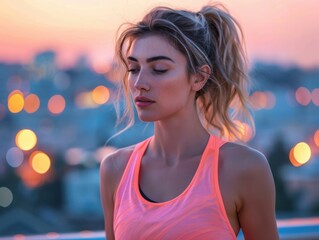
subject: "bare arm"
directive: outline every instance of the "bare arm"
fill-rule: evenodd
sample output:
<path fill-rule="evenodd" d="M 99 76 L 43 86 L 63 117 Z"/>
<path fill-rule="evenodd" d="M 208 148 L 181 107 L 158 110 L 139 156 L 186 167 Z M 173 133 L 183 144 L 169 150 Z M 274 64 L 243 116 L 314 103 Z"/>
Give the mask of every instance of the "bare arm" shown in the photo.
<path fill-rule="evenodd" d="M 238 213 L 239 221 L 246 240 L 268 240 L 270 239 L 275 240 L 279 239 L 275 215 L 275 188 L 273 178 L 267 160 L 264 155 L 256 151 L 247 154 L 244 166 L 245 164 L 246 169 L 241 175 L 240 186 L 240 191 L 241 206 Z"/>
<path fill-rule="evenodd" d="M 114 166 L 112 158 L 112 155 L 103 160 L 101 163 L 100 170 L 100 193 L 102 206 L 104 215 L 106 236 L 108 240 L 114 240 L 113 224 L 114 202 L 115 185 L 114 182 Z"/>
<path fill-rule="evenodd" d="M 117 188 L 122 176 L 127 163 L 131 154 L 133 150 L 134 146 L 133 146 L 121 149 L 112 154 L 108 156 L 101 162 L 100 169 L 100 193 L 105 222 L 105 228 L 107 240 L 115 240 L 114 234 L 113 227 L 114 205 L 115 195 Z"/>

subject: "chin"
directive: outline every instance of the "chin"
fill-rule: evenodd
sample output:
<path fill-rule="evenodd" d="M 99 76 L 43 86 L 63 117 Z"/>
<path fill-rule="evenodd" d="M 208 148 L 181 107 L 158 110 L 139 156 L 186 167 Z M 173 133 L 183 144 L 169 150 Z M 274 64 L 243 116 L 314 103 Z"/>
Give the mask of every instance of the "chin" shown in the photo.
<path fill-rule="evenodd" d="M 138 117 L 141 121 L 146 122 L 154 122 L 160 119 L 158 119 L 158 118 L 153 115 L 145 114 L 138 114 Z"/>

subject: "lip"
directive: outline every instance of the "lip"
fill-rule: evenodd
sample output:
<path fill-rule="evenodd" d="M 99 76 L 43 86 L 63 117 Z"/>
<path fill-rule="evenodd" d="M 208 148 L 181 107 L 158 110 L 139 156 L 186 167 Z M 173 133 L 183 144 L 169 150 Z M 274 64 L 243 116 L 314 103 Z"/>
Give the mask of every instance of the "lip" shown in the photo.
<path fill-rule="evenodd" d="M 140 96 L 139 96 L 134 99 L 135 101 L 136 106 L 141 107 L 146 107 L 152 105 L 154 102 L 155 104 L 155 101 L 150 99 L 146 97 Z"/>

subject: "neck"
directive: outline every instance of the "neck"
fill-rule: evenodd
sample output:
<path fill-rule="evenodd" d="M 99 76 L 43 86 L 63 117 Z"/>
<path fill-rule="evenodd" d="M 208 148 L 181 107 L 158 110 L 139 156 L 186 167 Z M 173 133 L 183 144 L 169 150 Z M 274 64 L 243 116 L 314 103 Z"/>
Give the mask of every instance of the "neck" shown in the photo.
<path fill-rule="evenodd" d="M 173 119 L 168 119 L 155 122 L 155 131 L 154 138 L 150 145 L 153 149 L 156 158 L 163 159 L 169 164 L 173 164 L 177 163 L 177 161 L 197 156 L 203 153 L 209 138 L 209 134 L 206 130 L 202 125 L 196 112 L 193 112 L 185 116 Z"/>

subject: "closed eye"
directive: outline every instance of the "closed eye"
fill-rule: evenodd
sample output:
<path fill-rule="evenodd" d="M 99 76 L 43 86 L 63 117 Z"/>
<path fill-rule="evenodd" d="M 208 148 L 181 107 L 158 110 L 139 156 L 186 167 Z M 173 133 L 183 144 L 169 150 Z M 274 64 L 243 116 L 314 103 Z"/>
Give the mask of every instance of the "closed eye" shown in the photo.
<path fill-rule="evenodd" d="M 128 69 L 128 72 L 132 74 L 134 74 L 138 73 L 139 69 L 135 68 L 132 68 Z"/>
<path fill-rule="evenodd" d="M 158 74 L 160 74 L 164 73 L 168 71 L 167 69 L 154 69 L 153 71 Z"/>

